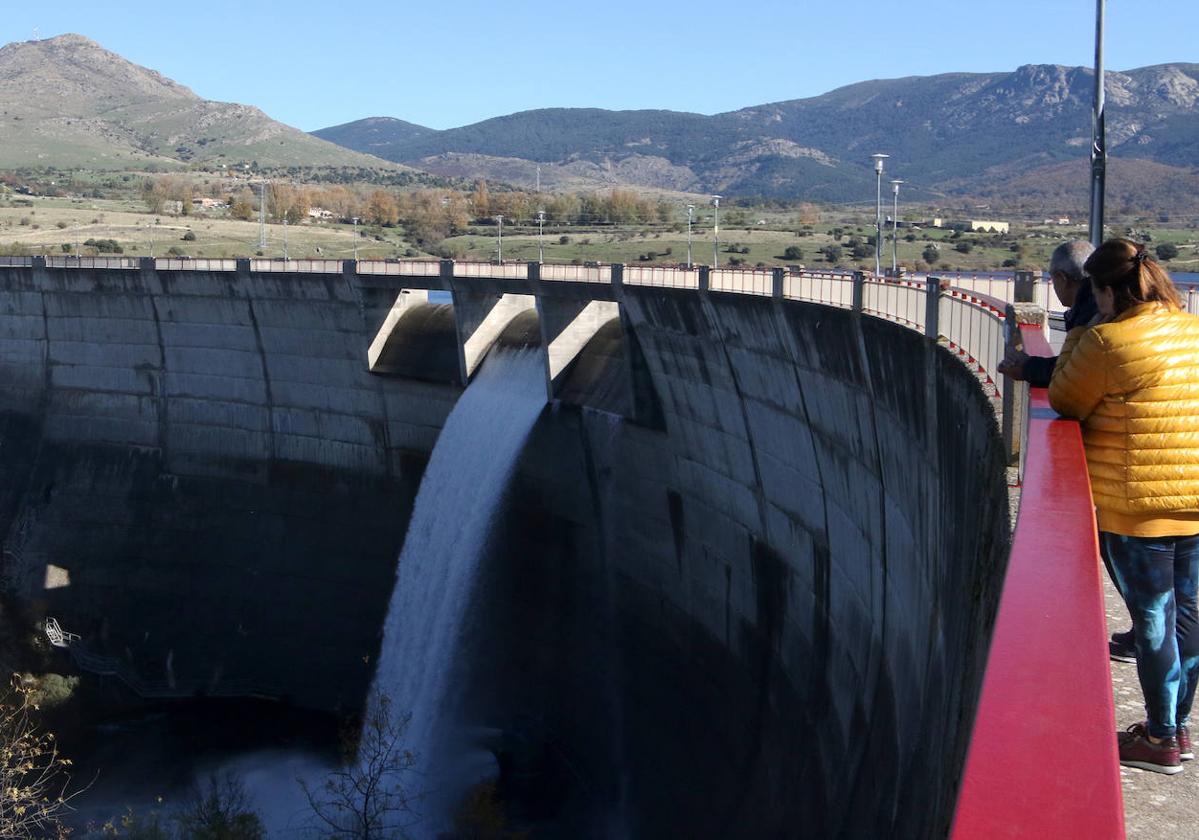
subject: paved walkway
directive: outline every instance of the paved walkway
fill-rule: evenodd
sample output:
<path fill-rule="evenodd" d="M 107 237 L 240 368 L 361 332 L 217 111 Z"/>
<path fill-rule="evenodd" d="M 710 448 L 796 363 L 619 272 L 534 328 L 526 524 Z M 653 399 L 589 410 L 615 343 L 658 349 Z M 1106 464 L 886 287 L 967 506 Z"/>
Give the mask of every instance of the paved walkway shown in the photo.
<path fill-rule="evenodd" d="M 1161 840 L 1165 838 L 1199 838 L 1199 761 L 1186 762 L 1182 773 L 1172 776 L 1121 767 L 1127 837 L 1131 840 Z M 1134 664 L 1111 662 L 1117 726 L 1122 729 L 1145 718 L 1142 696 Z M 1103 571 L 1106 584 L 1105 595 L 1109 633 L 1129 629 L 1130 623 L 1126 609 Z"/>

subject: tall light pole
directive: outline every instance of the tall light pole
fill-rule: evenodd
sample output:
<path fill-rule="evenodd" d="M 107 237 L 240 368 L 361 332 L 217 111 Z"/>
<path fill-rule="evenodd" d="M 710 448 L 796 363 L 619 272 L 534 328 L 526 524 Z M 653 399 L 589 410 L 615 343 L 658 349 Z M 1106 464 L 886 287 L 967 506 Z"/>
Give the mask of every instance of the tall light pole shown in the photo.
<path fill-rule="evenodd" d="M 890 182 L 893 188 L 894 204 L 893 208 L 892 227 L 893 254 L 892 271 L 893 276 L 898 276 L 897 250 L 897 243 L 898 239 L 897 232 L 897 214 L 899 187 L 905 181 L 896 179 Z"/>
<path fill-rule="evenodd" d="M 352 217 L 353 227 L 353 235 L 354 239 L 353 256 L 356 263 L 358 259 L 358 241 L 357 226 L 359 221 L 358 217 Z"/>
<path fill-rule="evenodd" d="M 285 262 L 289 260 L 288 253 L 287 228 L 288 221 L 285 215 L 282 222 L 283 226 L 283 258 Z"/>
<path fill-rule="evenodd" d="M 539 210 L 537 215 L 538 227 L 538 243 L 539 263 L 544 262 L 543 249 L 543 227 L 545 216 L 544 211 Z"/>
<path fill-rule="evenodd" d="M 497 262 L 502 265 L 502 237 L 503 215 L 497 215 L 496 217 L 498 224 L 497 256 Z"/>
<path fill-rule="evenodd" d="M 260 184 L 260 196 L 259 219 L 260 226 L 259 249 L 265 251 L 267 243 L 266 224 L 266 192 L 267 182 L 263 180 Z"/>
<path fill-rule="evenodd" d="M 687 267 L 689 270 L 693 267 L 692 254 L 692 231 L 693 217 L 695 206 L 694 204 L 686 204 L 687 214 Z"/>
<path fill-rule="evenodd" d="M 718 252 L 719 244 L 719 203 L 722 196 L 715 194 L 712 198 L 712 203 L 714 207 L 714 226 L 713 230 L 714 238 L 714 254 L 713 267 L 718 269 L 719 261 Z"/>
<path fill-rule="evenodd" d="M 881 230 L 882 226 L 881 209 L 881 181 L 884 165 L 884 160 L 890 156 L 882 153 L 876 153 L 871 156 L 874 161 L 874 166 L 876 174 L 876 250 L 875 277 L 881 275 Z"/>
<path fill-rule="evenodd" d="M 1095 53 L 1095 81 L 1093 127 L 1093 139 L 1091 153 L 1091 203 L 1089 232 L 1091 244 L 1096 248 L 1102 244 L 1104 207 L 1106 155 L 1105 128 L 1105 113 L 1103 46 L 1105 4 L 1104 0 L 1097 0 L 1096 40 Z"/>

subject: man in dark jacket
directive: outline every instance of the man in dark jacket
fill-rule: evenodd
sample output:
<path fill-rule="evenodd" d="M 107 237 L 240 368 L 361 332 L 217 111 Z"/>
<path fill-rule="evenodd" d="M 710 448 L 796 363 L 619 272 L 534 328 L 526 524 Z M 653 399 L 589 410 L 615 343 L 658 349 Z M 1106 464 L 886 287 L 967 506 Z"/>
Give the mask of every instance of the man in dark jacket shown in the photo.
<path fill-rule="evenodd" d="M 1076 328 L 1088 326 L 1098 312 L 1089 280 L 1085 275 L 1083 265 L 1094 249 L 1090 242 L 1075 240 L 1060 244 L 1051 255 L 1049 270 L 1055 293 L 1060 301 L 1068 308 L 1065 314 L 1065 327 L 1068 332 Z M 1017 380 L 1028 381 L 1031 387 L 1048 388 L 1057 357 L 1045 357 L 1029 356 L 1021 351 L 1011 350 L 999 366 L 999 372 Z"/>

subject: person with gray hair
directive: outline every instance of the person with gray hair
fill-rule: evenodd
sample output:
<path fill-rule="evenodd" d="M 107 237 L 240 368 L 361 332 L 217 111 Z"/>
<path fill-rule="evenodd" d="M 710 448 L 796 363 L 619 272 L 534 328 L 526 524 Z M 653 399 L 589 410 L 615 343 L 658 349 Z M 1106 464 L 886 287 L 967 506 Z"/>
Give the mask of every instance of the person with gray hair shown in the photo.
<path fill-rule="evenodd" d="M 1090 284 L 1083 267 L 1094 248 L 1088 241 L 1073 240 L 1061 244 L 1053 252 L 1050 259 L 1049 271 L 1054 290 L 1059 300 L 1068 308 L 1065 314 L 1066 339 L 1072 344 L 1095 317 L 1097 310 Z M 1030 356 L 1018 350 L 1010 350 L 998 370 L 1014 379 L 1028 382 L 1031 387 L 1048 388 L 1057 358 Z M 1081 331 L 1071 339 L 1071 335 L 1076 329 Z"/>
<path fill-rule="evenodd" d="M 1074 347 L 1096 318 L 1098 310 L 1090 280 L 1086 275 L 1083 265 L 1095 249 L 1089 241 L 1073 240 L 1061 244 L 1052 252 L 1049 269 L 1054 290 L 1060 301 L 1068 307 L 1064 320 L 1067 334 L 1062 350 Z M 1010 349 L 997 370 L 1017 380 L 1027 381 L 1032 387 L 1048 388 L 1059 357 L 1044 357 L 1030 356 L 1019 350 Z M 1109 642 L 1109 655 L 1113 660 L 1132 663 L 1136 661 L 1133 630 L 1112 633 Z M 1101 541 L 1099 554 L 1109 575 L 1123 598 L 1105 543 Z"/>

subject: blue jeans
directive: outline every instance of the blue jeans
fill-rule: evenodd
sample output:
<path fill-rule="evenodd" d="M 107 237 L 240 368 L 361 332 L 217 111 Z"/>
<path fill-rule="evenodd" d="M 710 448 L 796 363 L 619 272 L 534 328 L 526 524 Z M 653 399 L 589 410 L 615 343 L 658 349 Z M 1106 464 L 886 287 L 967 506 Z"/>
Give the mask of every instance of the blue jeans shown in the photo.
<path fill-rule="evenodd" d="M 1199 605 L 1197 601 L 1197 582 L 1199 578 L 1199 535 L 1184 537 L 1140 538 L 1101 532 L 1101 537 L 1108 552 L 1121 590 L 1132 617 L 1139 677 L 1145 699 L 1149 733 L 1157 738 L 1173 737 L 1177 727 L 1187 723 L 1199 677 Z"/>

